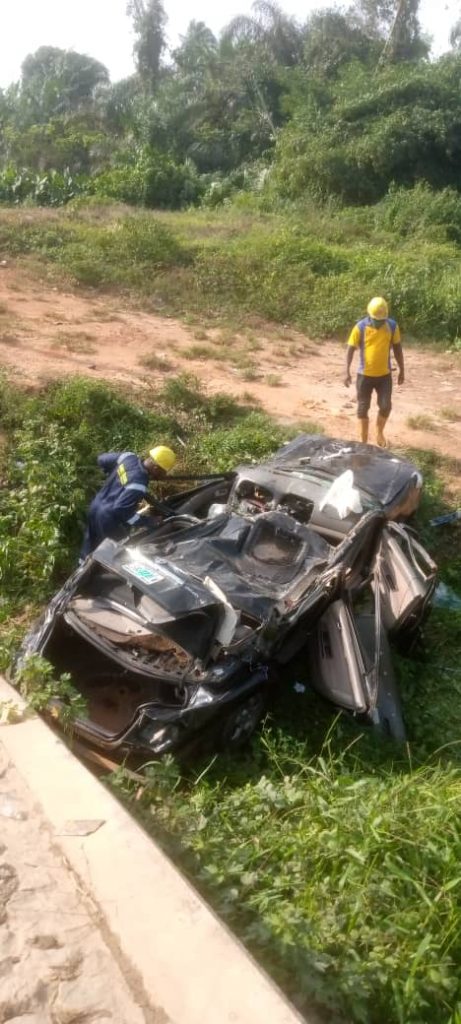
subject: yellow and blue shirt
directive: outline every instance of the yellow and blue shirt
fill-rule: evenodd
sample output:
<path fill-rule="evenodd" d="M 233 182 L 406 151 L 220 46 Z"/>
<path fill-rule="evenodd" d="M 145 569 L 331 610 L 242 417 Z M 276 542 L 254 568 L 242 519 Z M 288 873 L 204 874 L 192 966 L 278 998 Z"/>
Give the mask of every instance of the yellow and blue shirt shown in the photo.
<path fill-rule="evenodd" d="M 366 376 L 377 377 L 389 374 L 391 370 L 390 355 L 392 345 L 401 343 L 401 338 L 399 326 L 395 320 L 388 318 L 376 327 L 370 317 L 365 317 L 353 327 L 348 340 L 348 345 L 359 349 L 359 363 L 358 372 Z"/>

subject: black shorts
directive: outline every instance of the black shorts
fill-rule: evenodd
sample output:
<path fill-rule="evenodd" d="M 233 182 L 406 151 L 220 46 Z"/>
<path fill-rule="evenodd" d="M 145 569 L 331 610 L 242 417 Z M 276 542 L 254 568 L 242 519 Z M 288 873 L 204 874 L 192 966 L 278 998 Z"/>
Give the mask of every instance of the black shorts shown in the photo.
<path fill-rule="evenodd" d="M 362 419 L 367 417 L 370 406 L 373 391 L 375 390 L 377 394 L 377 401 L 380 414 L 387 417 L 390 414 L 392 406 L 392 377 L 391 373 L 377 377 L 368 376 L 359 373 L 357 376 L 357 399 L 358 405 L 357 412 L 358 418 Z"/>

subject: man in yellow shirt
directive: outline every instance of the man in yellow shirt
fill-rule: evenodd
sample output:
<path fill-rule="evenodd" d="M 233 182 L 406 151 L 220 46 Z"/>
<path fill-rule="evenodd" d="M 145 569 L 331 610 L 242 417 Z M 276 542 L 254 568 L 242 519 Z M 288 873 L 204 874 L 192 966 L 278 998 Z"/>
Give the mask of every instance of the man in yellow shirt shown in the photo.
<path fill-rule="evenodd" d="M 371 300 L 367 308 L 368 316 L 357 322 L 349 335 L 346 362 L 346 375 L 344 383 L 348 387 L 351 383 L 351 366 L 355 350 L 359 349 L 359 364 L 357 376 L 357 395 L 360 438 L 365 444 L 368 440 L 369 422 L 368 416 L 373 390 L 377 393 L 378 410 L 377 423 L 377 444 L 383 448 L 386 444 L 383 430 L 391 411 L 392 383 L 390 355 L 392 349 L 399 368 L 398 385 L 404 384 L 404 361 L 399 326 L 388 314 L 388 304 L 384 298 L 376 297 Z"/>

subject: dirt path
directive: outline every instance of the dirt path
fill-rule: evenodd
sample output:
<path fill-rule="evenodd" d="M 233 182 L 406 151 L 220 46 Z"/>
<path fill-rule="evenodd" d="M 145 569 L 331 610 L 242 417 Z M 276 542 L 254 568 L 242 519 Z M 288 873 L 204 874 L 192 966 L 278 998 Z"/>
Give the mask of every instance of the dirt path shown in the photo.
<path fill-rule="evenodd" d="M 188 327 L 172 319 L 135 311 L 112 298 L 49 289 L 29 276 L 25 270 L 11 265 L 0 268 L 0 363 L 19 378 L 32 384 L 67 374 L 81 374 L 146 388 L 161 382 L 169 375 L 187 371 L 202 379 L 210 391 L 224 391 L 239 396 L 251 394 L 267 411 L 288 422 L 316 422 L 329 432 L 346 439 L 356 435 L 354 392 L 344 389 L 343 378 L 344 347 L 333 341 L 315 342 L 293 329 L 266 325 L 241 333 Z M 407 384 L 394 390 L 394 408 L 388 431 L 390 443 L 436 450 L 457 459 L 461 454 L 461 356 L 407 348 Z"/>
<path fill-rule="evenodd" d="M 97 913 L 77 886 L 72 872 L 55 849 L 41 810 L 34 803 L 29 789 L 10 761 L 0 741 L 0 1021 L 15 1024 L 90 1024 L 100 1021 L 110 1021 L 114 1024 L 150 1024 L 166 1020 L 164 1014 L 147 1006 L 141 994 L 142 1010 L 101 932 Z"/>

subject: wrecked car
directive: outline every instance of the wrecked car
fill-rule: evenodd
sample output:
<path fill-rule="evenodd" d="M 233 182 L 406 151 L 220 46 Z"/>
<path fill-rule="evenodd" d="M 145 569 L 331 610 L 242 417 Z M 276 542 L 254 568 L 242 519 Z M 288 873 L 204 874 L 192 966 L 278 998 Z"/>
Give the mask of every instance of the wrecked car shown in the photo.
<path fill-rule="evenodd" d="M 76 721 L 75 732 L 86 744 L 124 756 L 134 750 L 144 756 L 186 751 L 207 743 L 232 749 L 250 736 L 264 713 L 270 673 L 304 651 L 313 686 L 332 702 L 402 740 L 404 728 L 387 636 L 416 629 L 427 612 L 435 583 L 435 566 L 406 527 L 393 522 L 417 507 L 423 482 L 414 466 L 378 449 L 304 435 L 284 447 L 263 465 L 239 467 L 230 477 L 211 480 L 167 500 L 162 523 L 154 529 L 146 527 L 121 540 L 105 540 L 63 586 L 25 642 L 17 667 L 31 652 L 43 655 L 60 673 L 67 671 L 86 700 L 87 716 Z M 334 498 L 334 485 L 352 470 L 353 494 L 348 480 L 350 511 Z M 368 594 L 368 607 L 357 615 L 354 604 Z"/>

